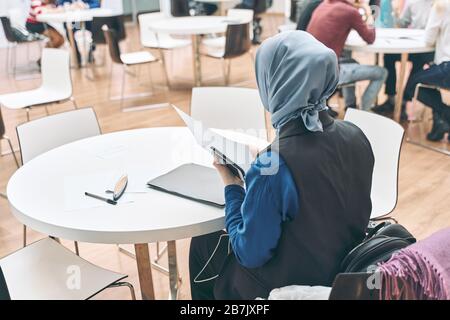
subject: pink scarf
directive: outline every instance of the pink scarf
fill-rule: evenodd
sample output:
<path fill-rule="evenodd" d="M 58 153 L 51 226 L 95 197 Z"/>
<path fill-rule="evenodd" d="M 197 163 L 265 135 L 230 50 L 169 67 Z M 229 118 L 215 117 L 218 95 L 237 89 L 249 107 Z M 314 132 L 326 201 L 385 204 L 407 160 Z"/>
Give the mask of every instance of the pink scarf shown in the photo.
<path fill-rule="evenodd" d="M 450 228 L 446 228 L 436 233 L 429 237 L 395 253 L 390 260 L 379 265 L 379 270 L 381 274 L 381 299 L 390 300 L 394 299 L 435 300 L 445 300 L 450 299 Z"/>

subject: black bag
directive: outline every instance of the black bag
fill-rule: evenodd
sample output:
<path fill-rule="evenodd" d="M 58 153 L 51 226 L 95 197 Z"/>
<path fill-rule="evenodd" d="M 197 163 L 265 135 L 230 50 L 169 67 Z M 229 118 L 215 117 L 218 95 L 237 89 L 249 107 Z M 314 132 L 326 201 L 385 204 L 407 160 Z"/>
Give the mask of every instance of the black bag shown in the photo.
<path fill-rule="evenodd" d="M 10 300 L 10 297 L 6 281 L 3 274 L 1 267 L 0 268 L 0 301 L 3 300 Z"/>
<path fill-rule="evenodd" d="M 14 25 L 11 29 L 15 37 L 18 41 L 19 42 L 28 42 L 40 40 L 44 40 L 45 36 L 35 33 L 31 33 L 27 30 L 21 27 L 15 26 Z"/>
<path fill-rule="evenodd" d="M 416 240 L 401 224 L 392 224 L 385 222 L 378 225 L 368 233 L 363 242 L 357 246 L 346 256 L 341 265 L 341 272 L 349 273 L 360 272 L 368 272 L 370 267 L 375 266 L 379 263 L 388 261 L 391 257 L 393 253 L 410 245 L 416 242 Z"/>

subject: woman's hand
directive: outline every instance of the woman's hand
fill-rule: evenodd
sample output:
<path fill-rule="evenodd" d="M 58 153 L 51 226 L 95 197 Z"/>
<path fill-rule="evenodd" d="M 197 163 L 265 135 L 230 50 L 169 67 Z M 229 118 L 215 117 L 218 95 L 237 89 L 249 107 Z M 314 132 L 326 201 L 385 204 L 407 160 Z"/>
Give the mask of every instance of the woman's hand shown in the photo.
<path fill-rule="evenodd" d="M 232 185 L 236 185 L 243 186 L 244 182 L 239 178 L 232 174 L 230 170 L 228 169 L 226 165 L 221 164 L 220 160 L 216 157 L 215 157 L 213 165 L 218 171 L 225 185 L 225 186 Z"/>

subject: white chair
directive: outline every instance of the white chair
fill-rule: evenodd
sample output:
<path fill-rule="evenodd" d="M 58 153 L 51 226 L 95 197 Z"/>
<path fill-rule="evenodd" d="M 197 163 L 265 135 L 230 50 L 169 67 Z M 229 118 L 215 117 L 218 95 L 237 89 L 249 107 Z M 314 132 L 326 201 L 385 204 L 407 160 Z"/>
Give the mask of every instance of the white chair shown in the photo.
<path fill-rule="evenodd" d="M 191 107 L 191 116 L 196 119 L 202 121 L 205 126 L 210 128 L 234 130 L 241 130 L 245 133 L 259 138 L 267 140 L 267 133 L 265 111 L 259 96 L 258 90 L 246 88 L 220 87 L 203 87 L 199 88 L 194 88 L 192 92 Z"/>
<path fill-rule="evenodd" d="M 232 23 L 228 24 L 225 37 L 225 45 L 223 48 L 205 47 L 206 48 L 205 52 L 202 52 L 202 55 L 222 61 L 224 79 L 225 85 L 229 86 L 231 71 L 231 61 L 246 54 L 249 54 L 252 60 L 252 64 L 254 64 L 254 57 L 252 51 L 252 41 L 250 37 L 250 28 L 251 22 L 245 23 Z"/>
<path fill-rule="evenodd" d="M 69 52 L 59 49 L 44 49 L 42 56 L 42 83 L 39 88 L 32 90 L 8 94 L 0 95 L 0 105 L 10 109 L 26 109 L 27 113 L 27 120 L 30 121 L 30 108 L 38 106 L 43 106 L 54 103 L 61 103 L 67 101 L 71 101 L 75 109 L 78 107 L 72 94 L 72 83 L 70 69 L 70 61 Z"/>
<path fill-rule="evenodd" d="M 45 238 L 0 259 L 0 267 L 3 272 L 10 299 L 15 300 L 82 300 L 89 299 L 107 288 L 127 286 L 130 290 L 132 299 L 135 300 L 134 288 L 130 283 L 122 282 L 127 276 L 98 267 L 79 257 L 50 238 Z"/>
<path fill-rule="evenodd" d="M 156 33 L 151 31 L 151 24 L 156 21 L 164 19 L 167 19 L 165 13 L 161 12 L 154 12 L 152 13 L 147 13 L 139 14 L 138 16 L 140 35 L 141 47 L 146 48 L 160 50 L 160 54 L 163 64 L 164 70 L 168 79 L 167 65 L 165 60 L 164 51 L 174 50 L 187 47 L 191 45 L 191 40 L 189 39 L 174 38 L 170 34 L 164 33 Z M 171 61 L 171 66 L 173 63 L 173 51 L 170 57 Z"/>
<path fill-rule="evenodd" d="M 97 119 L 93 108 L 86 108 L 73 111 L 65 112 L 38 119 L 18 126 L 16 129 L 21 151 L 22 164 L 25 164 L 41 154 L 68 143 L 101 134 Z M 26 226 L 24 226 L 23 244 L 25 247 L 27 242 L 26 233 Z M 78 256 L 79 253 L 77 241 L 75 244 L 75 250 Z"/>
<path fill-rule="evenodd" d="M 250 23 L 249 27 L 250 29 L 250 39 L 253 39 L 253 29 L 251 25 L 253 21 L 254 15 L 254 11 L 247 9 L 229 9 L 227 14 L 227 18 L 231 21 L 235 20 L 240 23 Z M 226 40 L 225 36 L 220 36 L 222 37 L 217 37 L 207 38 L 202 41 L 202 44 L 208 47 L 217 48 L 224 48 L 225 46 Z"/>
<path fill-rule="evenodd" d="M 127 53 L 122 53 L 118 41 L 115 31 L 113 29 L 109 29 L 106 24 L 102 28 L 109 49 L 111 60 L 112 60 L 111 67 L 110 81 L 108 89 L 109 93 L 108 94 L 111 100 L 120 99 L 120 107 L 122 111 L 142 110 L 151 108 L 160 107 L 161 105 L 142 106 L 124 109 L 124 100 L 127 98 L 143 97 L 152 95 L 152 93 L 145 93 L 134 95 L 125 96 L 125 78 L 128 67 L 141 67 L 145 64 L 149 66 L 152 63 L 160 61 L 149 52 L 145 51 Z M 114 64 L 118 64 L 122 66 L 122 76 L 121 95 L 118 97 L 111 97 L 112 73 Z M 151 70 L 149 67 L 149 73 L 151 78 Z M 169 86 L 167 77 L 166 79 L 167 86 Z"/>
<path fill-rule="evenodd" d="M 398 193 L 398 176 L 400 152 L 404 134 L 404 129 L 396 122 L 388 118 L 364 111 L 349 108 L 346 113 L 344 120 L 351 122 L 360 128 L 364 133 L 371 144 L 375 159 L 373 174 L 371 195 L 372 205 L 371 219 L 376 220 L 392 212 L 396 208 Z"/>

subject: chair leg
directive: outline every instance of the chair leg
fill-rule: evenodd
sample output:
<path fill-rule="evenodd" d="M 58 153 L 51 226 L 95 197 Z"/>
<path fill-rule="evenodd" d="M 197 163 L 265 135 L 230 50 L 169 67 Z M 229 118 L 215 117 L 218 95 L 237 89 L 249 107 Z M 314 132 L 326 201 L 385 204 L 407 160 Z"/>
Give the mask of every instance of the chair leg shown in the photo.
<path fill-rule="evenodd" d="M 30 44 L 31 43 L 27 42 L 27 63 L 30 63 Z"/>
<path fill-rule="evenodd" d="M 13 155 L 17 168 L 19 168 L 19 163 L 13 148 L 12 143 L 10 139 L 8 137 L 4 136 L 3 138 L 7 141 L 11 151 L 12 156 Z"/>
<path fill-rule="evenodd" d="M 120 103 L 120 107 L 121 111 L 123 109 L 124 101 L 125 83 L 126 69 L 126 65 L 123 65 L 122 79 L 121 94 Z"/>
<path fill-rule="evenodd" d="M 151 88 L 151 92 L 153 95 L 154 91 L 154 85 L 152 73 L 151 67 L 151 63 L 148 63 L 149 81 L 150 80 Z"/>
<path fill-rule="evenodd" d="M 6 58 L 6 63 L 5 70 L 7 74 L 9 74 L 10 68 L 9 69 L 10 63 L 9 63 L 10 61 L 10 54 L 11 56 L 10 51 L 11 51 L 10 49 L 10 45 L 9 43 L 7 47 Z"/>
<path fill-rule="evenodd" d="M 160 251 L 160 243 L 158 242 L 156 242 L 156 256 L 154 260 L 155 265 L 157 263 L 158 263 L 162 256 L 167 250 L 167 245 L 166 243 Z"/>
<path fill-rule="evenodd" d="M 77 241 L 74 241 L 75 252 L 77 256 L 80 256 L 79 251 L 79 246 Z"/>
<path fill-rule="evenodd" d="M 224 80 L 226 86 L 230 85 L 229 84 L 229 80 L 230 66 L 230 60 L 224 59 L 222 59 Z"/>
<path fill-rule="evenodd" d="M 164 51 L 161 49 L 159 49 L 161 59 L 162 63 L 163 71 L 165 75 L 166 84 L 168 89 L 172 88 L 171 87 L 170 81 L 169 79 L 167 67 Z M 171 58 L 173 61 L 173 51 L 171 54 Z"/>
<path fill-rule="evenodd" d="M 26 247 L 27 245 L 27 226 L 25 225 L 23 225 L 23 247 Z"/>
<path fill-rule="evenodd" d="M 71 95 L 70 100 L 71 102 L 74 108 L 74 109 L 78 109 L 78 106 L 74 97 L 72 96 Z"/>
<path fill-rule="evenodd" d="M 231 68 L 231 59 L 228 59 L 228 63 L 226 77 L 226 85 L 228 86 L 230 82 Z"/>
<path fill-rule="evenodd" d="M 26 110 L 27 122 L 31 121 L 30 120 L 30 108 L 26 108 Z"/>
<path fill-rule="evenodd" d="M 50 113 L 49 112 L 47 104 L 45 107 L 46 114 L 48 117 Z"/>
<path fill-rule="evenodd" d="M 17 44 L 12 48 L 14 49 L 14 53 L 13 55 L 14 59 L 13 70 L 13 76 L 16 77 L 17 69 Z"/>
<path fill-rule="evenodd" d="M 111 90 L 112 84 L 113 68 L 113 64 L 114 64 L 111 60 L 110 65 L 111 63 L 110 67 L 110 71 L 108 85 L 108 99 L 111 99 Z"/>
<path fill-rule="evenodd" d="M 117 282 L 109 286 L 109 288 L 125 287 L 125 286 L 129 288 L 132 300 L 136 300 L 136 297 L 134 288 L 132 284 L 127 282 Z"/>

